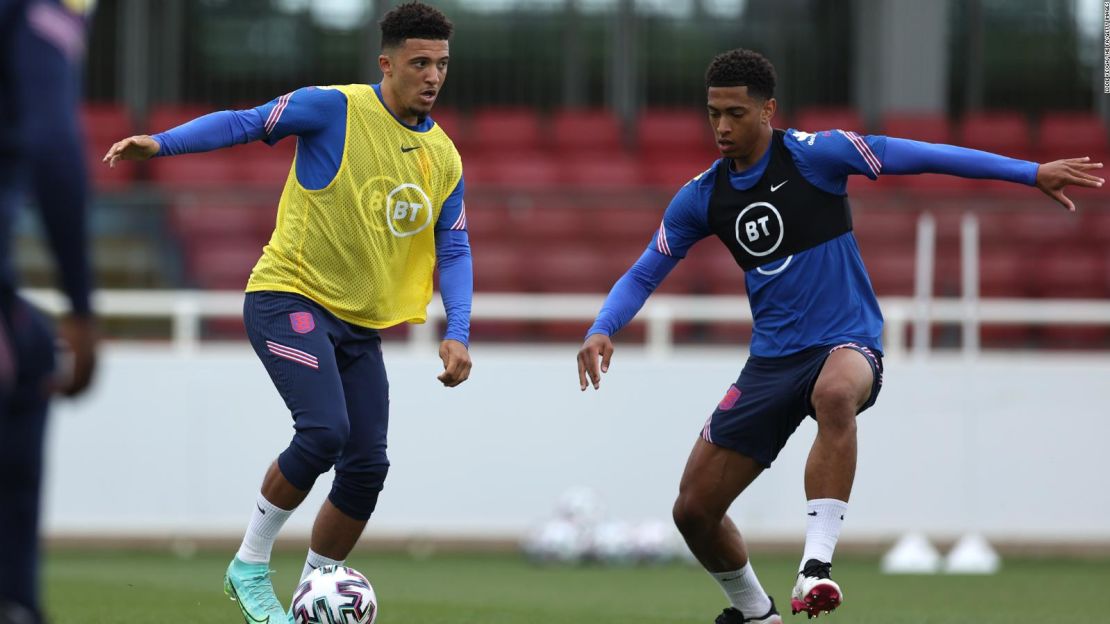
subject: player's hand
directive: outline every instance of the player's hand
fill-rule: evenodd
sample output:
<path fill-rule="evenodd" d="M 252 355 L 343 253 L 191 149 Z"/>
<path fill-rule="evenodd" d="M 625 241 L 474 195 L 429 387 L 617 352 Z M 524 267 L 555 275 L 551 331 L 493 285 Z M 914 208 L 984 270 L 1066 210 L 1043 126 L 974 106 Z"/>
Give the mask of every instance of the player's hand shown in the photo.
<path fill-rule="evenodd" d="M 441 341 L 439 354 L 444 366 L 444 371 L 436 378 L 447 387 L 456 387 L 468 379 L 472 366 L 471 359 L 467 347 L 459 341 L 450 339 Z"/>
<path fill-rule="evenodd" d="M 102 162 L 108 163 L 110 167 L 114 167 L 115 163 L 120 160 L 127 160 L 140 161 L 149 159 L 158 153 L 160 149 L 158 142 L 148 135 L 137 135 L 122 140 L 112 145 L 102 160 Z"/>
<path fill-rule="evenodd" d="M 96 370 L 98 334 L 95 320 L 90 317 L 80 317 L 70 316 L 61 320 L 58 327 L 59 338 L 73 361 L 63 369 L 63 373 L 57 381 L 56 391 L 66 396 L 77 396 L 85 392 L 89 387 Z"/>
<path fill-rule="evenodd" d="M 604 334 L 593 334 L 588 336 L 577 356 L 580 388 L 584 392 L 587 388 L 587 375 L 595 390 L 599 389 L 601 374 L 607 372 L 614 349 L 610 337 Z"/>
<path fill-rule="evenodd" d="M 1040 164 L 1036 176 L 1036 186 L 1046 194 L 1072 212 L 1076 209 L 1074 203 L 1062 193 L 1065 187 L 1071 185 L 1097 188 L 1102 186 L 1105 180 L 1088 172 L 1102 168 L 1102 163 L 1091 162 L 1089 157 L 1066 159 Z"/>

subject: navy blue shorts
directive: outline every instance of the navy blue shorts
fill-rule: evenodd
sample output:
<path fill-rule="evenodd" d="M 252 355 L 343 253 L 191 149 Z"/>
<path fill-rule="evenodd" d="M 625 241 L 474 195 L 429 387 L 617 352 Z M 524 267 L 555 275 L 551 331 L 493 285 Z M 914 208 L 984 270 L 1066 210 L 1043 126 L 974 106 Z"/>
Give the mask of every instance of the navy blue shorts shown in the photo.
<path fill-rule="evenodd" d="M 826 360 L 831 353 L 847 347 L 863 354 L 871 366 L 874 378 L 870 397 L 859 411 L 864 411 L 875 403 L 882 386 L 883 365 L 880 353 L 854 342 L 816 347 L 784 357 L 772 358 L 753 356 L 749 358 L 736 382 L 730 387 L 702 429 L 701 437 L 710 443 L 734 450 L 755 460 L 768 468 L 805 417 L 814 415 L 815 411 L 811 403 L 812 392 Z"/>
<path fill-rule="evenodd" d="M 378 331 L 353 325 L 337 318 L 317 303 L 296 294 L 267 291 L 247 293 L 244 305 L 244 320 L 250 342 L 292 414 L 296 433 L 289 448 L 279 458 L 278 462 L 284 476 L 297 488 L 308 491 L 318 476 L 335 465 L 336 483 L 362 490 L 380 488 L 380 483 L 367 483 L 366 475 L 379 475 L 370 480 L 383 480 L 387 468 L 388 384 Z M 355 510 L 354 516 L 364 515 L 364 510 Z"/>

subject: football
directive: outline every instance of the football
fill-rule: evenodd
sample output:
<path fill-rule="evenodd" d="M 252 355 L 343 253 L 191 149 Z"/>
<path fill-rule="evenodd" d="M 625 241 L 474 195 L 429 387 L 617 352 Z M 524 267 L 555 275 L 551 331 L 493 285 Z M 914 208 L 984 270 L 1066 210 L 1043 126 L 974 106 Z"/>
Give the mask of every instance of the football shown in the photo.
<path fill-rule="evenodd" d="M 291 608 L 294 624 L 373 624 L 377 618 L 378 608 L 376 596 L 371 584 L 364 575 L 350 567 L 334 565 L 326 565 L 314 570 L 295 590 Z"/>

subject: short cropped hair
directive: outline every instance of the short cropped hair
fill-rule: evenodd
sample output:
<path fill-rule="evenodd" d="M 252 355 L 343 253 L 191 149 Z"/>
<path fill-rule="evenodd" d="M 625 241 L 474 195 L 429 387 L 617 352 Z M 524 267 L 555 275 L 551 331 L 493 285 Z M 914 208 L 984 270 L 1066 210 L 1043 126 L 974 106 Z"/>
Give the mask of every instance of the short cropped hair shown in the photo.
<path fill-rule="evenodd" d="M 706 88 L 715 87 L 724 87 L 747 86 L 750 96 L 768 99 L 774 96 L 776 77 L 773 65 L 762 55 L 751 50 L 739 48 L 717 55 L 710 64 L 706 72 Z"/>
<path fill-rule="evenodd" d="M 403 3 L 389 11 L 380 20 L 382 48 L 390 48 L 402 45 L 406 39 L 413 38 L 435 40 L 448 40 L 453 32 L 453 24 L 441 11 L 436 8 L 418 1 Z"/>

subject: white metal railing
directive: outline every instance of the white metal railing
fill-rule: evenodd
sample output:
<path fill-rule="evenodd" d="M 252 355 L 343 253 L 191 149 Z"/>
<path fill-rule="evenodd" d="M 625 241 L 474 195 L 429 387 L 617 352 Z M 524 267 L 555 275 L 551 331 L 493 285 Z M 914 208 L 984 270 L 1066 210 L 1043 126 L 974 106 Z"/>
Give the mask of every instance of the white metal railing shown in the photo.
<path fill-rule="evenodd" d="M 957 298 L 926 299 L 927 313 L 922 314 L 920 298 L 886 297 L 879 300 L 886 321 L 884 343 L 886 353 L 891 356 L 905 355 L 907 328 L 914 322 L 915 334 L 924 317 L 926 329 L 933 324 L 962 324 L 969 335 L 977 336 L 981 324 L 1058 325 L 1101 324 L 1110 325 L 1110 300 L 975 299 Z M 104 318 L 137 319 L 163 318 L 172 320 L 172 345 L 183 351 L 195 350 L 200 343 L 200 327 L 203 319 L 240 317 L 242 309 L 243 292 L 102 290 L 96 293 L 94 300 L 97 311 Z M 664 356 L 673 350 L 673 323 L 687 321 L 721 321 L 752 322 L 752 317 L 746 298 L 738 296 L 697 296 L 653 295 L 636 318 L 647 325 L 646 346 L 651 356 Z M 473 320 L 583 321 L 583 332 L 599 310 L 604 297 L 598 295 L 515 294 L 475 294 Z M 428 324 L 413 326 L 409 339 L 414 349 L 430 349 L 437 343 L 444 312 L 438 297 L 428 306 Z M 36 304 L 53 313 L 63 313 L 67 305 L 63 297 L 55 291 L 32 290 L 25 293 Z M 978 352 L 978 340 L 965 340 L 965 351 L 972 356 Z M 915 355 L 928 355 L 929 342 L 916 343 Z"/>

